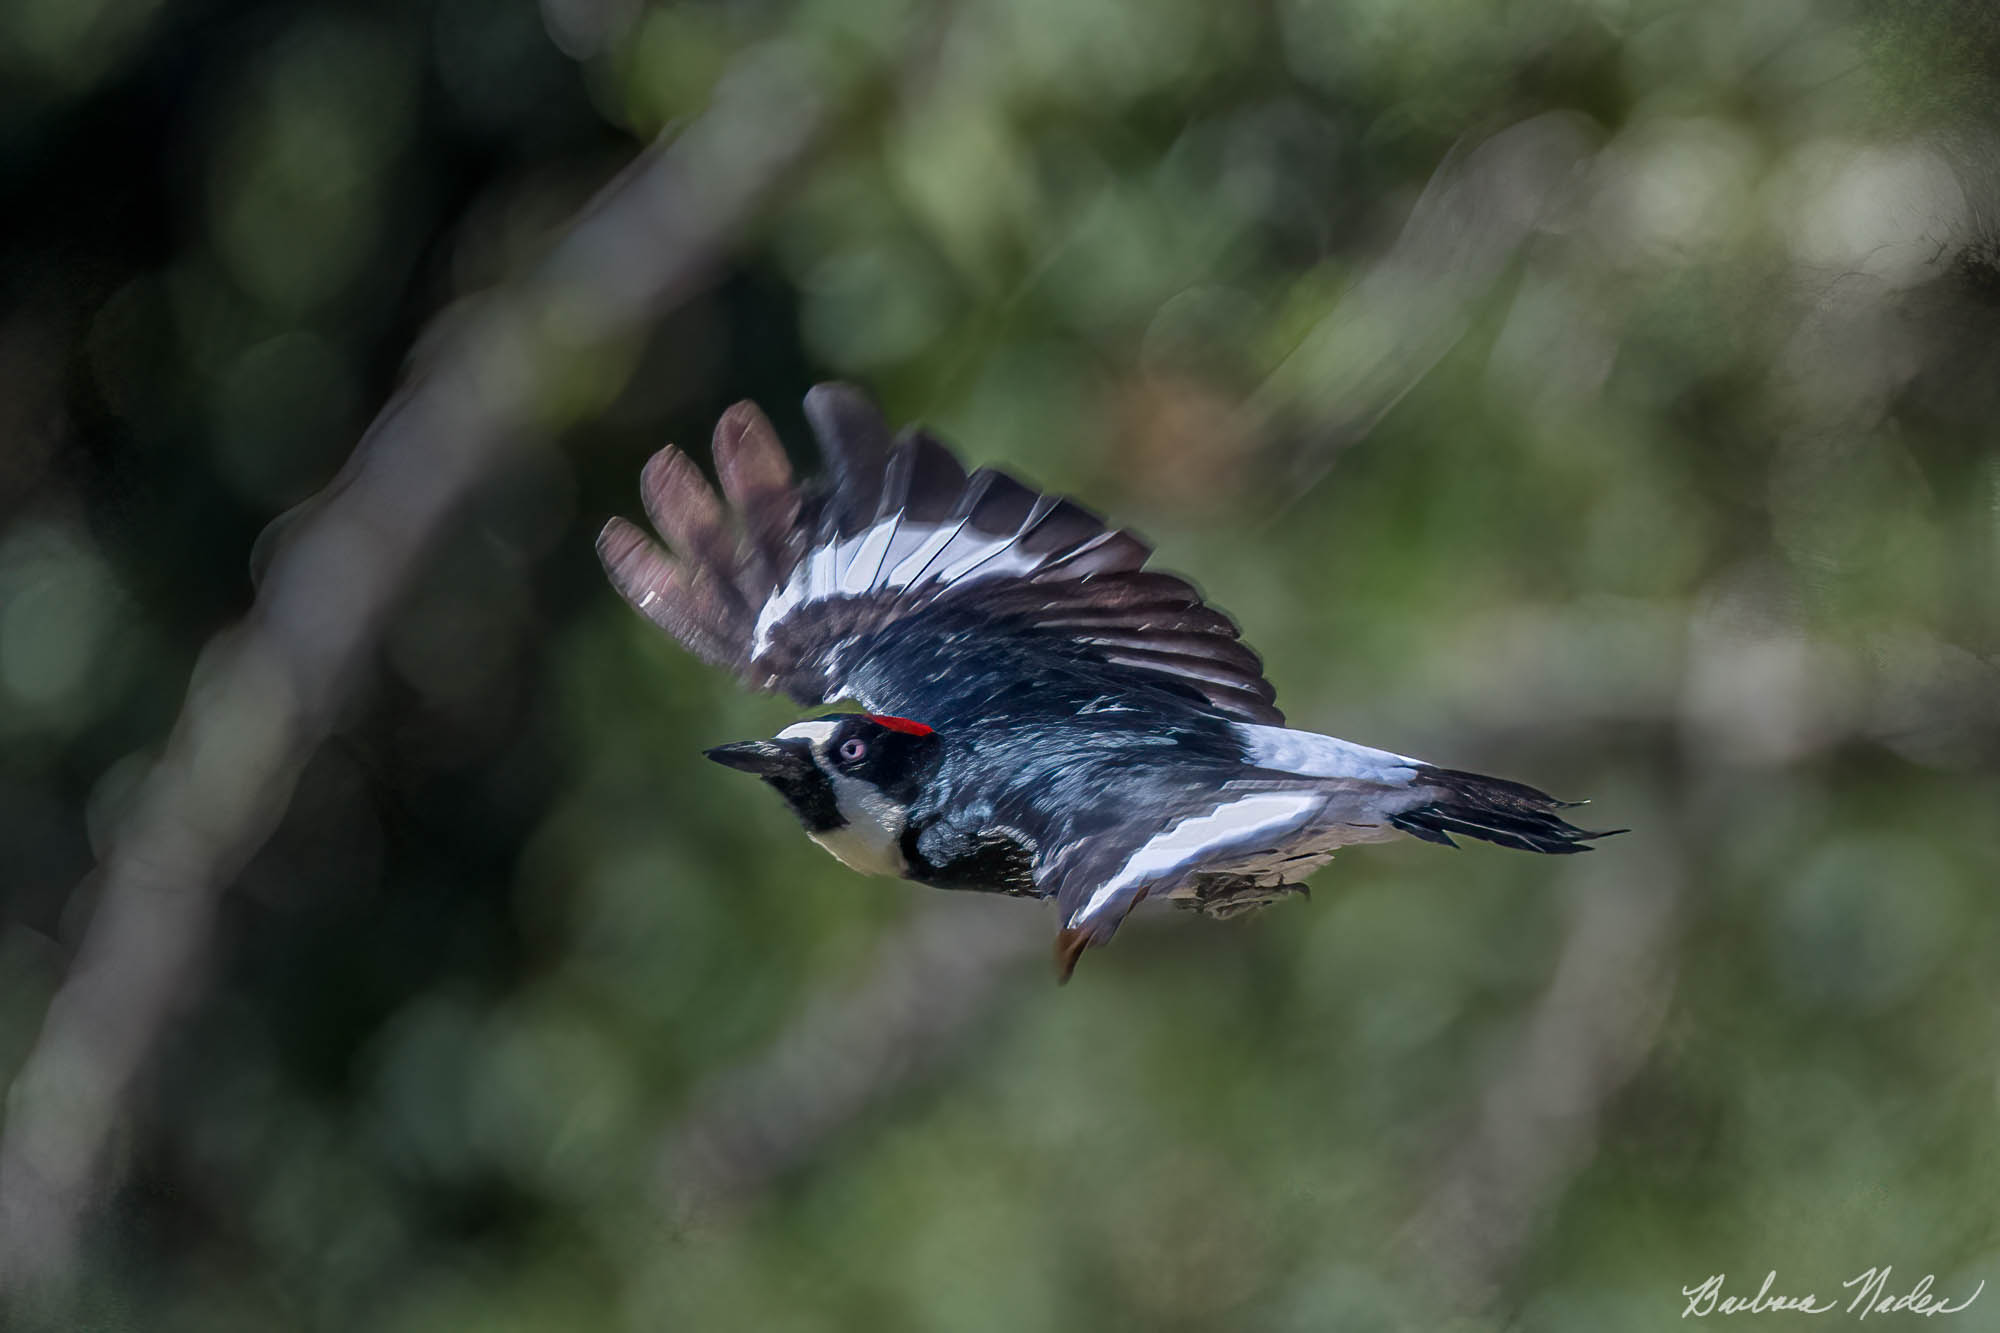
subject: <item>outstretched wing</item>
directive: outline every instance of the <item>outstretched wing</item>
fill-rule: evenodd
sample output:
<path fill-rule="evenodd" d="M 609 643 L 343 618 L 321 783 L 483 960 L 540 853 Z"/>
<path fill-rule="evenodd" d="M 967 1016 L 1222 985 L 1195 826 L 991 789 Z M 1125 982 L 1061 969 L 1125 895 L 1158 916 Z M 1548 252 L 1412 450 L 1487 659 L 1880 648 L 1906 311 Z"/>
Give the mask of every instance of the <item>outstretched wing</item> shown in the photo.
<path fill-rule="evenodd" d="M 1237 627 L 1181 578 L 1145 569 L 1151 546 L 1065 498 L 1044 495 L 993 469 L 966 471 L 948 449 L 921 429 L 894 438 L 866 396 L 849 386 L 824 383 L 807 394 L 805 409 L 828 467 L 819 484 L 801 489 L 767 420 L 753 403 L 732 406 L 717 425 L 713 449 L 726 507 L 688 457 L 669 446 L 648 462 L 641 480 L 645 507 L 673 554 L 622 518 L 609 521 L 597 546 L 611 580 L 627 600 L 703 660 L 731 669 L 754 688 L 782 691 L 808 706 L 851 697 L 871 708 L 892 709 L 869 659 L 887 639 L 985 633 L 1021 652 L 1073 659 L 1081 653 L 1197 698 L 1226 715 L 1255 723 L 1282 723 L 1258 656 L 1239 641 Z"/>

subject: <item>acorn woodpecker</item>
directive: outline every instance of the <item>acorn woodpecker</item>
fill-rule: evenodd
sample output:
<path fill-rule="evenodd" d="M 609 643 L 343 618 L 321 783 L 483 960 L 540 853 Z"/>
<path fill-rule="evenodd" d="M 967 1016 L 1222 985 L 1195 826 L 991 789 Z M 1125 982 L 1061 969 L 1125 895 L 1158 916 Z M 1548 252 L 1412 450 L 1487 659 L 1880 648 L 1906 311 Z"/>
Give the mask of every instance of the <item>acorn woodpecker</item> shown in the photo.
<path fill-rule="evenodd" d="M 1597 837 L 1556 815 L 1565 804 L 1536 789 L 1285 726 L 1258 657 L 1185 579 L 1145 568 L 1152 548 L 1068 499 L 1043 494 L 994 469 L 967 471 L 938 439 L 914 427 L 896 437 L 857 389 L 828 383 L 809 392 L 804 408 L 828 468 L 817 486 L 798 487 L 778 437 L 754 403 L 729 408 L 716 428 L 712 451 L 726 507 L 687 456 L 669 446 L 642 471 L 643 504 L 673 556 L 628 521 L 611 519 L 597 545 L 612 584 L 636 608 L 700 658 L 809 707 L 850 699 L 862 708 L 792 724 L 773 738 L 715 746 L 707 757 L 761 778 L 781 794 L 812 838 L 850 867 L 934 886 L 1056 899 L 1058 972 L 1066 980 L 1085 947 L 1106 942 L 1141 899 L 1166 899 L 1220 918 L 1289 895 L 1339 847 L 1407 835 L 1451 847 L 1454 833 L 1528 851 L 1572 854 Z"/>

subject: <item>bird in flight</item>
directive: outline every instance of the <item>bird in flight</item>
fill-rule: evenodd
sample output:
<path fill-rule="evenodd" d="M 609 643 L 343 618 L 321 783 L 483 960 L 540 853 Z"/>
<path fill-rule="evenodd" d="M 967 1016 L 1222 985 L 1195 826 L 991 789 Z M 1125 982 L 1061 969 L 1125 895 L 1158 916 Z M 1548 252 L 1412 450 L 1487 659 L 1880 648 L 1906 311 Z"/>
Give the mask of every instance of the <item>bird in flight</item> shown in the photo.
<path fill-rule="evenodd" d="M 814 486 L 799 486 L 770 423 L 751 402 L 729 408 L 716 427 L 712 451 L 726 506 L 686 454 L 668 446 L 643 468 L 642 502 L 672 554 L 620 517 L 605 526 L 597 550 L 618 593 L 698 657 L 808 707 L 849 700 L 861 706 L 705 752 L 718 763 L 756 775 L 778 791 L 815 841 L 853 869 L 937 886 L 1055 900 L 1060 914 L 1055 958 L 1065 981 L 1085 948 L 1105 943 L 1142 899 L 1167 900 L 1222 918 L 1294 893 L 1339 847 L 1408 836 L 1452 847 L 1452 833 L 1543 854 L 1584 852 L 1596 834 L 1564 822 L 1561 802 L 1536 789 L 1285 726 L 1258 656 L 1240 641 L 1237 627 L 1180 577 L 1146 568 L 1150 545 L 1080 506 L 985 467 L 968 473 L 945 445 L 920 428 L 894 435 L 868 398 L 849 385 L 821 384 L 804 401 L 828 470 Z"/>

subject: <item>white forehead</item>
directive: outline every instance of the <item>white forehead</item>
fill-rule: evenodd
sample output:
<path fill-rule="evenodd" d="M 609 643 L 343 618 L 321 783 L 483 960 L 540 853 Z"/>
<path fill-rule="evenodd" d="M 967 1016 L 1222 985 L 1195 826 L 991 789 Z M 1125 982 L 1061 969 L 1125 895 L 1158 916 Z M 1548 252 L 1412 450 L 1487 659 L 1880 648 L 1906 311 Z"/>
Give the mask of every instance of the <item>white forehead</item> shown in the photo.
<path fill-rule="evenodd" d="M 805 739 L 817 747 L 823 745 L 832 737 L 839 724 L 835 721 L 821 719 L 796 723 L 779 732 L 777 738 L 781 740 L 790 739 Z"/>

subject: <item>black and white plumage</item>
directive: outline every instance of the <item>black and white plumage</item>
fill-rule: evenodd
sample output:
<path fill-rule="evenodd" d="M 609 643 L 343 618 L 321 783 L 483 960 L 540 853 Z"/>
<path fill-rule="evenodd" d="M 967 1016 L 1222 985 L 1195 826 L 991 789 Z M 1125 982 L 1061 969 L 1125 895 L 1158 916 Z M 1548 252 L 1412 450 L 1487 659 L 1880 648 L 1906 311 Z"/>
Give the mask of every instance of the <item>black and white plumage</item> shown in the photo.
<path fill-rule="evenodd" d="M 943 444 L 919 429 L 894 437 L 866 397 L 844 385 L 819 385 L 805 406 L 828 467 L 822 483 L 801 489 L 767 420 L 748 402 L 725 413 L 713 441 L 726 507 L 687 456 L 669 447 L 650 460 L 641 478 L 645 508 L 674 555 L 620 518 L 605 526 L 598 551 L 620 594 L 699 657 L 808 706 L 850 699 L 866 710 L 798 723 L 772 740 L 719 746 L 710 757 L 761 776 L 784 796 L 811 836 L 852 867 L 947 887 L 1055 898 L 1060 914 L 1057 954 L 1065 978 L 1086 946 L 1106 942 L 1138 901 L 1167 898 L 1220 917 L 1291 893 L 1340 846 L 1407 835 L 1451 846 L 1454 833 L 1528 851 L 1576 853 L 1594 836 L 1557 816 L 1561 803 L 1534 789 L 1287 727 L 1257 656 L 1186 580 L 1145 568 L 1152 548 L 1067 499 L 1044 495 L 997 471 L 966 472 Z"/>

